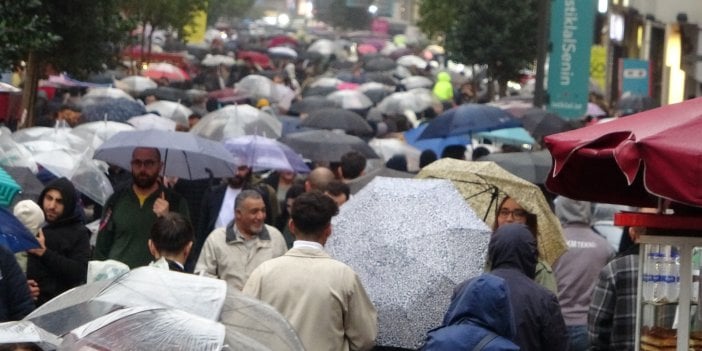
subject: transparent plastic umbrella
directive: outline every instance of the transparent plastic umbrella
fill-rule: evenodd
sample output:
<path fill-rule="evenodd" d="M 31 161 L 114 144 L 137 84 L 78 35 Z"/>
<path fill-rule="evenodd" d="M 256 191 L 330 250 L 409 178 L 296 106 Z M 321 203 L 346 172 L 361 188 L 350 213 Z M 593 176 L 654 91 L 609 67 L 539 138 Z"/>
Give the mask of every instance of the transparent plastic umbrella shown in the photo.
<path fill-rule="evenodd" d="M 122 89 L 107 87 L 96 87 L 94 88 L 89 88 L 87 93 L 83 97 L 83 99 L 100 98 L 109 98 L 118 99 L 122 98 L 134 101 L 134 98 Z"/>
<path fill-rule="evenodd" d="M 409 76 L 409 77 L 402 79 L 400 83 L 408 90 L 419 88 L 424 88 L 431 89 L 435 83 L 430 79 L 423 76 Z"/>
<path fill-rule="evenodd" d="M 260 75 L 248 75 L 235 84 L 236 90 L 244 92 L 250 96 L 257 100 L 263 98 L 273 101 L 277 101 L 278 99 L 277 93 L 274 87 L 273 81 L 267 77 Z"/>
<path fill-rule="evenodd" d="M 158 86 L 156 82 L 151 79 L 147 77 L 139 76 L 129 76 L 119 80 L 115 80 L 114 83 L 116 88 L 120 89 L 133 94 L 137 94 L 147 89 L 152 89 Z"/>
<path fill-rule="evenodd" d="M 134 130 L 133 126 L 125 123 L 110 121 L 98 121 L 94 122 L 82 123 L 71 130 L 71 133 L 80 137 L 87 142 L 88 145 L 95 149 L 101 145 L 105 141 L 117 133 L 123 131 Z"/>
<path fill-rule="evenodd" d="M 193 112 L 192 110 L 185 106 L 177 102 L 167 101 L 156 101 L 145 106 L 146 112 L 157 112 L 160 116 L 171 120 L 181 125 L 188 126 L 188 118 Z"/>
<path fill-rule="evenodd" d="M 0 127 L 0 165 L 26 168 L 35 174 L 38 170 L 37 166 L 32 156 L 32 153 L 24 146 L 18 143 L 12 139 L 12 133 L 7 127 Z"/>
<path fill-rule="evenodd" d="M 343 90 L 330 93 L 326 98 L 333 101 L 343 109 L 348 109 L 361 110 L 369 108 L 373 105 L 373 102 L 365 95 L 361 92 L 356 90 Z"/>
<path fill-rule="evenodd" d="M 58 348 L 61 342 L 61 338 L 35 325 L 29 321 L 11 321 L 9 322 L 0 323 L 0 343 L 33 343 L 40 347 L 41 349 L 46 351 L 55 350 Z"/>
<path fill-rule="evenodd" d="M 152 129 L 170 131 L 176 131 L 176 122 L 167 118 L 151 113 L 146 113 L 148 114 L 132 117 L 126 121 L 131 125 L 137 130 L 148 130 Z"/>
<path fill-rule="evenodd" d="M 225 140 L 224 143 L 225 148 L 232 153 L 237 164 L 245 165 L 253 168 L 254 171 L 267 170 L 287 170 L 302 173 L 307 173 L 310 169 L 305 163 L 301 156 L 294 151 L 288 146 L 276 140 L 259 136 L 244 136 Z"/>
<path fill-rule="evenodd" d="M 415 55 L 406 55 L 400 57 L 396 60 L 397 64 L 406 67 L 414 67 L 421 70 L 425 69 L 427 65 L 427 61 L 423 58 Z"/>
<path fill-rule="evenodd" d="M 205 115 L 189 132 L 210 139 L 219 141 L 234 137 L 238 137 L 246 135 L 257 135 L 275 138 L 281 137 L 282 129 L 282 123 L 271 115 L 255 108 L 249 105 L 228 105 Z"/>

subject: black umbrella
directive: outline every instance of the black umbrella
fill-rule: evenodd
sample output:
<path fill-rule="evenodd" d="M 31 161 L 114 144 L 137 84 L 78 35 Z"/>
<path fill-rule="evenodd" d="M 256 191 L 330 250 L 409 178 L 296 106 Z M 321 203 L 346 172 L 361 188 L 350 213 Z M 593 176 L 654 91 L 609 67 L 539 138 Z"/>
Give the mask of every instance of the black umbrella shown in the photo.
<path fill-rule="evenodd" d="M 552 158 L 547 149 L 535 152 L 521 152 L 499 153 L 492 153 L 478 159 L 478 161 L 493 161 L 506 170 L 511 173 L 534 184 L 544 184 L 552 165 Z"/>
<path fill-rule="evenodd" d="M 366 71 L 386 71 L 395 69 L 397 65 L 395 61 L 390 58 L 386 57 L 380 57 L 369 60 L 365 63 L 364 67 Z"/>
<path fill-rule="evenodd" d="M 367 72 L 366 77 L 367 81 L 376 82 L 386 85 L 391 86 L 395 86 L 400 82 L 396 79 L 390 74 L 385 72 Z"/>
<path fill-rule="evenodd" d="M 309 97 L 312 96 L 325 96 L 335 91 L 337 91 L 336 87 L 326 86 L 312 86 L 314 87 L 310 87 L 303 89 L 302 94 L 303 98 Z"/>
<path fill-rule="evenodd" d="M 659 104 L 652 98 L 648 96 L 629 94 L 624 94 L 616 104 L 616 113 L 620 116 L 624 116 L 629 115 L 659 107 Z"/>
<path fill-rule="evenodd" d="M 309 113 L 313 111 L 318 109 L 325 108 L 338 107 L 335 102 L 325 98 L 324 96 L 320 96 L 312 95 L 314 96 L 309 96 L 295 102 L 291 106 L 288 112 L 299 115 L 303 113 Z"/>
<path fill-rule="evenodd" d="M 279 140 L 287 145 L 307 159 L 315 161 L 339 162 L 344 154 L 350 151 L 358 151 L 367 158 L 380 158 L 369 145 L 361 139 L 355 136 L 324 130 L 310 130 L 286 135 Z"/>
<path fill-rule="evenodd" d="M 89 104 L 83 106 L 82 113 L 82 119 L 87 122 L 107 120 L 121 122 L 125 122 L 132 117 L 147 114 L 144 106 L 138 102 L 124 98 L 94 98 L 89 100 Z"/>
<path fill-rule="evenodd" d="M 159 87 L 142 91 L 139 95 L 142 98 L 152 95 L 156 97 L 159 100 L 164 100 L 178 102 L 187 106 L 190 106 L 192 102 L 188 93 L 184 90 L 176 88 L 163 86 Z"/>
<path fill-rule="evenodd" d="M 343 130 L 349 134 L 363 136 L 371 135 L 373 131 L 370 125 L 357 113 L 339 108 L 324 108 L 312 112 L 301 122 L 300 126 L 321 129 L 328 129 L 332 130 L 337 129 Z"/>
<path fill-rule="evenodd" d="M 569 123 L 569 122 L 563 119 L 557 115 L 538 108 L 534 108 L 526 111 L 521 119 L 523 126 L 531 135 L 536 141 L 540 140 L 545 136 L 573 129 Z"/>

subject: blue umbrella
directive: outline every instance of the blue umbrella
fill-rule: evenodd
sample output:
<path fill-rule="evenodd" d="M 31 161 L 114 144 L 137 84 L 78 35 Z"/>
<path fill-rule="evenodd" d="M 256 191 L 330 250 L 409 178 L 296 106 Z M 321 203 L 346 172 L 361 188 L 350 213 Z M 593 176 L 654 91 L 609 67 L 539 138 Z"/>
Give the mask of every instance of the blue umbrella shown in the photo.
<path fill-rule="evenodd" d="M 509 112 L 493 106 L 478 104 L 464 104 L 444 112 L 429 123 L 427 127 L 418 139 L 433 138 L 438 138 L 459 135 L 470 135 L 474 133 L 521 126 L 521 122 L 513 117 Z"/>
<path fill-rule="evenodd" d="M 121 122 L 125 122 L 132 117 L 147 114 L 144 106 L 138 102 L 124 98 L 120 98 L 116 99 L 112 98 L 96 98 L 94 99 L 90 99 L 85 104 L 82 111 L 82 118 L 88 122 L 107 120 Z"/>
<path fill-rule="evenodd" d="M 486 132 L 481 132 L 476 134 L 476 137 L 488 139 L 505 144 L 522 147 L 525 145 L 533 145 L 537 143 L 532 136 L 524 128 L 518 127 L 514 127 L 512 128 L 507 128 Z"/>
<path fill-rule="evenodd" d="M 0 245 L 3 245 L 15 253 L 39 247 L 39 243 L 26 227 L 8 210 L 0 207 Z"/>
<path fill-rule="evenodd" d="M 444 148 L 449 145 L 467 145 L 471 143 L 470 137 L 463 135 L 452 136 L 443 138 L 437 138 L 419 139 L 420 136 L 428 126 L 428 122 L 417 127 L 409 130 L 404 133 L 404 137 L 407 143 L 422 151 L 429 149 L 433 150 L 437 156 L 441 155 Z"/>

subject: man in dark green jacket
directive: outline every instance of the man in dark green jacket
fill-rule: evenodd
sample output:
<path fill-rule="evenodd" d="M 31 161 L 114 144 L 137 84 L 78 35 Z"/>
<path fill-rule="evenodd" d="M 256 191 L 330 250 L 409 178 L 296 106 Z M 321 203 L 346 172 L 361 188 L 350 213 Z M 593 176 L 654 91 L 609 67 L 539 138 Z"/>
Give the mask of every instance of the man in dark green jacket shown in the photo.
<path fill-rule="evenodd" d="M 151 261 L 152 257 L 148 249 L 148 241 L 150 230 L 156 218 L 161 216 L 170 211 L 176 211 L 189 220 L 189 214 L 186 201 L 178 194 L 164 187 L 159 181 L 159 175 L 163 166 L 159 150 L 155 148 L 136 148 L 133 152 L 131 161 L 132 181 L 131 185 L 123 189 L 118 190 L 107 200 L 100 224 L 94 255 L 96 260 L 112 259 L 123 262 L 131 268 L 148 265 Z"/>

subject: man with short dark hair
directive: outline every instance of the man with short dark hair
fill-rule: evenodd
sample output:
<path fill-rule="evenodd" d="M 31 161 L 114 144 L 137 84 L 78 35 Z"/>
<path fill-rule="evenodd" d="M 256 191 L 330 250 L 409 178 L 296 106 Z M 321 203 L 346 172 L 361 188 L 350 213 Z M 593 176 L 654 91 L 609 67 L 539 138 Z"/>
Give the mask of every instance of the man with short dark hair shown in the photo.
<path fill-rule="evenodd" d="M 192 226 L 188 220 L 178 213 L 167 213 L 162 216 L 157 218 L 151 229 L 150 236 L 148 243 L 149 250 L 157 261 L 163 260 L 168 266 L 170 270 L 175 271 L 184 272 L 184 266 L 193 244 L 194 234 Z"/>
<path fill-rule="evenodd" d="M 291 324 L 296 331 L 306 350 L 368 350 L 372 348 L 377 334 L 377 312 L 366 293 L 357 274 L 348 266 L 331 258 L 328 254 L 324 252 L 323 247 L 332 231 L 331 218 L 338 213 L 338 208 L 332 199 L 316 190 L 299 195 L 294 201 L 289 226 L 296 238 L 293 248 L 281 257 L 264 262 L 254 270 L 244 288 L 244 293 L 270 304 L 280 312 Z"/>
<path fill-rule="evenodd" d="M 365 156 L 359 152 L 355 151 L 349 151 L 341 157 L 338 177 L 344 181 L 354 179 L 362 175 L 365 169 L 367 161 Z"/>
<path fill-rule="evenodd" d="M 266 208 L 262 196 L 258 191 L 249 189 L 241 191 L 237 196 L 233 207 L 235 214 L 234 220 L 230 221 L 226 226 L 217 228 L 208 235 L 195 267 L 195 273 L 203 272 L 207 275 L 212 276 L 225 280 L 231 286 L 239 290 L 242 289 L 252 271 L 264 261 L 283 255 L 288 248 L 282 235 L 275 227 L 265 224 Z"/>
<path fill-rule="evenodd" d="M 31 284 L 36 283 L 39 289 L 39 294 L 37 298 L 37 305 L 41 305 L 56 296 L 69 289 L 85 283 L 90 252 L 90 231 L 85 227 L 79 205 L 77 192 L 71 181 L 66 178 L 59 178 L 47 184 L 39 197 L 39 203 L 44 213 L 46 225 L 38 231 L 37 236 L 40 247 L 28 250 L 27 271 L 27 277 Z"/>
<path fill-rule="evenodd" d="M 350 197 L 350 189 L 349 185 L 340 181 L 336 180 L 329 183 L 324 190 L 324 194 L 330 196 L 339 207 L 348 201 Z"/>
<path fill-rule="evenodd" d="M 132 181 L 130 186 L 115 191 L 106 202 L 103 216 L 101 220 L 94 253 L 94 258 L 99 260 L 112 259 L 123 262 L 131 268 L 147 265 L 151 262 L 152 256 L 148 249 L 149 232 L 156 219 L 172 211 L 176 211 L 189 220 L 189 215 L 187 203 L 180 195 L 163 186 L 159 180 L 159 176 L 163 165 L 160 152 L 157 148 L 148 148 L 140 147 L 133 150 L 131 163 Z"/>

